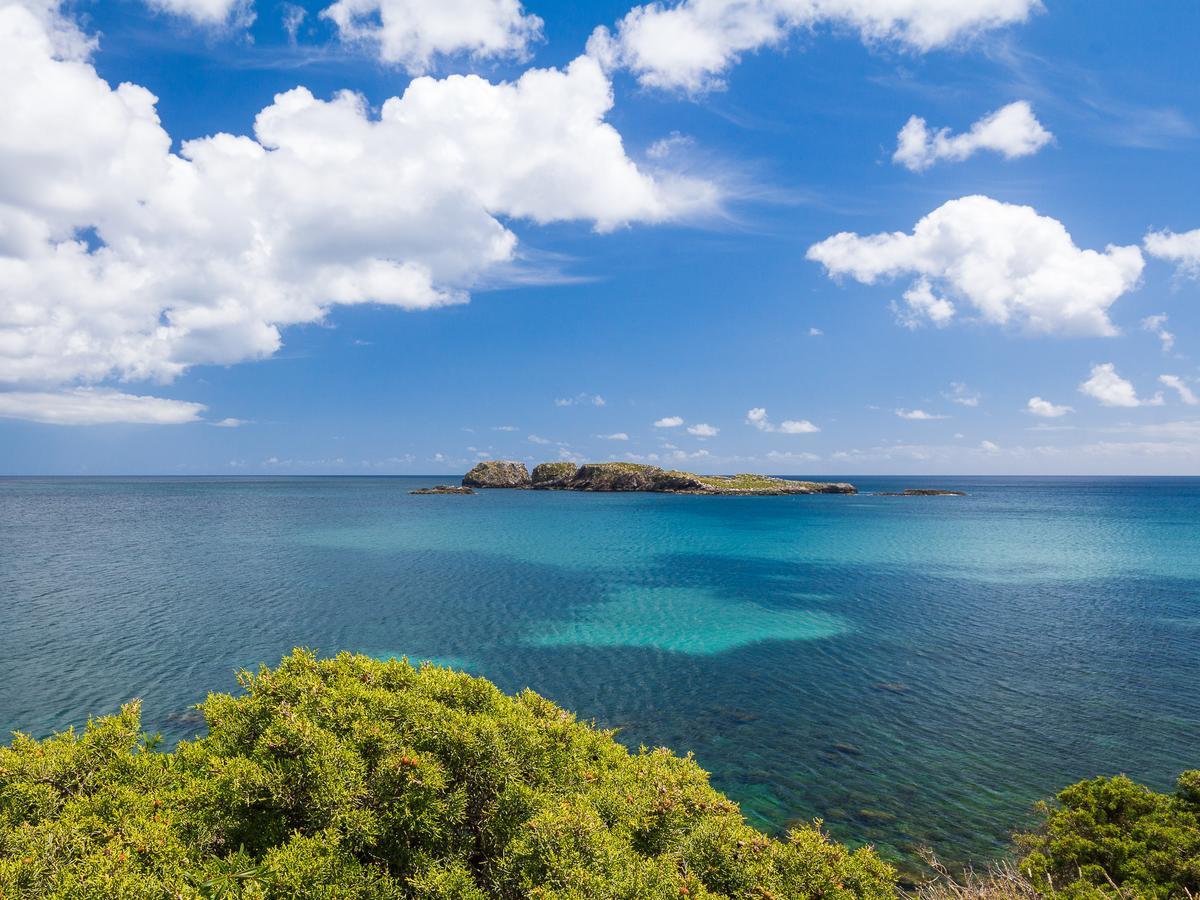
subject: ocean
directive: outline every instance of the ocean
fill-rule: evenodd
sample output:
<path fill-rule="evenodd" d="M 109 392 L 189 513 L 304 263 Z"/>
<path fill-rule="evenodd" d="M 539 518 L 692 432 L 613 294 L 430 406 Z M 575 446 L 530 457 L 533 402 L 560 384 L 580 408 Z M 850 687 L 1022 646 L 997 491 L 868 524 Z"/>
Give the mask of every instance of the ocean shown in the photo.
<path fill-rule="evenodd" d="M 691 751 L 757 827 L 773 831 L 819 816 L 835 836 L 904 860 L 926 845 L 953 862 L 1003 853 L 1013 831 L 1031 824 L 1033 802 L 1080 778 L 1122 772 L 1162 790 L 1200 757 L 1200 478 L 846 477 L 864 492 L 856 496 L 729 497 L 488 491 L 471 496 L 410 496 L 408 491 L 446 478 L 296 478 L 0 478 L 0 730 L 47 735 L 142 697 L 145 727 L 175 742 L 204 728 L 192 706 L 212 691 L 236 690 L 235 670 L 276 662 L 294 646 L 435 661 L 490 678 L 509 692 L 529 687 L 617 734 L 622 742 Z M 870 491 L 933 486 L 964 489 L 967 497 L 875 497 Z"/>

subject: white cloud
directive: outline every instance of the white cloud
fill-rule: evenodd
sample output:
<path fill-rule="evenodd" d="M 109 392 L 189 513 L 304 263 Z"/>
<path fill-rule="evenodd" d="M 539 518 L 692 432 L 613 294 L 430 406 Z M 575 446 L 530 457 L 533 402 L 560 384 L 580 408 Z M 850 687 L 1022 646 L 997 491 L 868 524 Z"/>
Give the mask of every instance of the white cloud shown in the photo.
<path fill-rule="evenodd" d="M 597 435 L 600 439 L 615 441 L 629 441 L 629 434 L 622 432 L 617 432 L 605 435 Z"/>
<path fill-rule="evenodd" d="M 582 392 L 572 397 L 559 398 L 555 400 L 555 405 L 559 407 L 568 407 L 578 405 L 591 405 L 599 407 L 605 406 L 606 402 L 605 398 L 597 394 L 591 394 Z"/>
<path fill-rule="evenodd" d="M 830 276 L 848 275 L 865 284 L 902 275 L 914 275 L 918 279 L 904 296 L 911 318 L 945 324 L 955 313 L 951 300 L 933 293 L 935 286 L 943 294 L 971 305 L 985 322 L 1016 327 L 1033 334 L 1110 335 L 1118 333 L 1106 314 L 1110 305 L 1138 282 L 1144 262 L 1138 247 L 1108 246 L 1104 252 L 1078 249 L 1061 223 L 1028 207 L 1004 203 L 981 195 L 949 201 L 920 220 L 911 234 L 896 232 L 862 236 L 844 231 L 808 248 L 807 258 L 822 263 Z"/>
<path fill-rule="evenodd" d="M 1195 229 L 1184 233 L 1178 234 L 1168 230 L 1148 233 L 1143 240 L 1146 252 L 1155 257 L 1175 263 L 1180 273 L 1193 277 L 1200 278 L 1200 229 Z"/>
<path fill-rule="evenodd" d="M 308 13 L 306 9 L 294 3 L 286 2 L 281 4 L 282 10 L 282 25 L 290 41 L 294 44 L 301 26 L 307 17 Z"/>
<path fill-rule="evenodd" d="M 0 392 L 0 417 L 20 419 L 56 425 L 92 425 L 122 423 L 163 425 L 192 423 L 199 420 L 206 407 L 198 403 L 135 395 L 100 388 L 78 388 L 59 392 Z"/>
<path fill-rule="evenodd" d="M 747 412 L 746 423 L 766 432 L 789 434 L 806 434 L 819 432 L 820 428 L 808 420 L 786 420 L 777 425 L 771 422 L 765 408 L 753 408 Z"/>
<path fill-rule="evenodd" d="M 979 449 L 984 452 L 990 454 L 995 454 L 1001 452 L 1001 447 L 995 442 L 988 440 L 982 440 Z"/>
<path fill-rule="evenodd" d="M 1010 159 L 1031 155 L 1053 140 L 1053 136 L 1036 119 L 1028 102 L 1018 101 L 1001 108 L 975 122 L 969 132 L 951 136 L 949 128 L 942 128 L 931 134 L 923 118 L 913 115 L 898 134 L 897 148 L 892 160 L 915 172 L 923 171 L 939 160 L 962 161 L 980 150 L 992 150 Z"/>
<path fill-rule="evenodd" d="M 702 437 L 711 437 L 716 436 L 719 432 L 719 428 L 710 425 L 705 423 L 699 423 L 695 425 L 691 426 L 686 429 L 689 434 Z"/>
<path fill-rule="evenodd" d="M 145 0 L 148 6 L 159 11 L 186 18 L 199 24 L 211 26 L 224 24 L 232 20 L 241 25 L 247 25 L 253 21 L 252 0 Z"/>
<path fill-rule="evenodd" d="M 655 428 L 673 428 L 678 427 L 684 424 L 684 418 L 677 416 L 670 416 L 661 418 L 653 423 Z"/>
<path fill-rule="evenodd" d="M 808 330 L 808 336 L 823 336 L 824 334 L 823 330 L 819 328 L 815 327 L 810 327 Z"/>
<path fill-rule="evenodd" d="M 1188 405 L 1197 405 L 1200 400 L 1187 384 L 1178 376 L 1169 374 L 1159 375 L 1159 382 L 1168 387 L 1176 391 L 1181 401 Z"/>
<path fill-rule="evenodd" d="M 1078 386 L 1080 392 L 1095 399 L 1105 406 L 1122 407 L 1154 406 L 1163 404 L 1162 394 L 1158 394 L 1149 399 L 1139 398 L 1133 385 L 1118 374 L 1113 363 L 1106 363 L 1093 366 L 1089 378 Z"/>
<path fill-rule="evenodd" d="M 91 42 L 51 7 L 10 2 L 0 7 L 0 83 L 6 86 L 0 121 L 0 386 L 44 388 L 110 381 L 169 381 L 193 365 L 238 363 L 270 356 L 281 346 L 283 327 L 320 321 L 334 305 L 373 303 L 417 311 L 466 301 L 481 277 L 513 262 L 517 238 L 502 220 L 586 221 L 602 232 L 635 221 L 666 221 L 697 209 L 690 182 L 643 172 L 625 155 L 619 133 L 603 120 L 612 104 L 611 86 L 595 62 L 583 56 L 563 69 L 530 70 L 513 83 L 492 83 L 475 76 L 417 79 L 373 114 L 362 97 L 346 92 L 322 101 L 302 87 L 281 94 L 255 118 L 254 137 L 219 134 L 183 142 L 176 154 L 157 116 L 155 96 L 133 83 L 111 88 L 88 63 Z"/>
<path fill-rule="evenodd" d="M 247 424 L 253 424 L 248 420 L 230 417 L 227 417 L 220 420 L 210 423 L 216 427 L 229 428 L 240 427 Z M 147 398 L 151 400 L 156 398 Z"/>
<path fill-rule="evenodd" d="M 435 57 L 466 53 L 476 58 L 527 58 L 529 44 L 541 38 L 542 20 L 535 15 L 525 13 L 519 0 L 338 0 L 321 12 L 321 16 L 334 22 L 343 41 L 370 44 L 383 62 L 400 65 L 413 75 L 429 71 Z"/>
<path fill-rule="evenodd" d="M 508 425 L 502 425 L 500 426 L 493 426 L 492 430 L 496 431 L 505 432 L 514 432 L 519 430 L 518 426 Z"/>
<path fill-rule="evenodd" d="M 921 409 L 896 409 L 894 411 L 895 415 L 906 420 L 921 421 L 929 421 L 949 418 L 945 415 L 933 414 Z"/>
<path fill-rule="evenodd" d="M 632 8 L 617 24 L 615 34 L 605 27 L 597 28 L 588 43 L 588 51 L 609 66 L 630 69 L 643 85 L 696 92 L 721 87 L 723 74 L 745 52 L 782 43 L 791 33 L 824 24 L 856 31 L 865 43 L 894 43 L 916 51 L 928 51 L 991 28 L 1024 21 L 1041 4 L 1036 0 L 959 0 L 935 2 L 928 0 L 684 0 L 670 4 L 656 2 Z"/>
<path fill-rule="evenodd" d="M 531 434 L 526 438 L 530 442 L 539 445 L 547 445 L 553 442 L 536 434 Z"/>
<path fill-rule="evenodd" d="M 1044 418 L 1055 418 L 1060 417 L 1074 411 L 1071 406 L 1055 404 L 1038 396 L 1029 399 L 1026 410 L 1032 415 Z"/>
<path fill-rule="evenodd" d="M 957 404 L 968 407 L 974 408 L 979 406 L 981 400 L 981 396 L 978 391 L 973 390 L 963 382 L 952 382 L 949 391 L 943 393 L 943 397 Z"/>
<path fill-rule="evenodd" d="M 1159 338 L 1164 353 L 1170 352 L 1173 348 L 1175 340 L 1174 334 L 1166 329 L 1168 318 L 1166 314 L 1157 314 L 1142 319 L 1142 329 L 1154 334 Z"/>

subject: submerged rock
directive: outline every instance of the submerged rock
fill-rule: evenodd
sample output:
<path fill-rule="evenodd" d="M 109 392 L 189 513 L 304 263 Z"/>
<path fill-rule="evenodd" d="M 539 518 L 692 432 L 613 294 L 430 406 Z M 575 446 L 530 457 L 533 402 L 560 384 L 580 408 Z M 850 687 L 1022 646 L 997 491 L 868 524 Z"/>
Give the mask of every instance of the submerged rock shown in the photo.
<path fill-rule="evenodd" d="M 451 494 L 459 495 L 464 494 L 474 494 L 475 492 L 472 488 L 459 486 L 447 485 L 437 485 L 431 488 L 427 488 L 415 489 L 408 492 L 414 495 Z"/>
<path fill-rule="evenodd" d="M 462 481 L 463 486 L 481 488 L 528 488 L 531 484 L 531 479 L 524 463 L 512 461 L 495 460 L 480 462 L 465 475 Z"/>
<path fill-rule="evenodd" d="M 905 496 L 909 497 L 922 496 L 966 496 L 966 492 L 960 490 L 938 489 L 906 489 L 899 492 L 876 492 L 873 496 Z"/>

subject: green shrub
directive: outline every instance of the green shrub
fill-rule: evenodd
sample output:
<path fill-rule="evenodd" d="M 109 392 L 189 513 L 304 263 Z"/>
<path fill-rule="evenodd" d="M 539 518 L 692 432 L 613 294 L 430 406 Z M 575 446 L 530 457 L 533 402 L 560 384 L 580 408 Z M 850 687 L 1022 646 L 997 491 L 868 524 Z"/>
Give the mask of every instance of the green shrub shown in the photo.
<path fill-rule="evenodd" d="M 509 698 L 485 680 L 446 670 L 343 654 L 327 661 L 297 650 L 276 669 L 241 673 L 244 696 L 212 694 L 203 705 L 209 735 L 161 754 L 141 732 L 138 704 L 40 742 L 18 734 L 10 748 L 0 749 L 0 898 L 57 896 L 90 898 L 197 897 L 428 898 L 432 900 L 484 900 L 488 898 L 826 898 L 892 898 L 894 873 L 867 848 L 852 852 L 826 839 L 818 823 L 773 841 L 745 824 L 736 805 L 710 787 L 707 774 L 691 759 L 660 749 L 630 753 L 607 732 L 593 729 L 531 691 Z"/>
<path fill-rule="evenodd" d="M 1026 850 L 1020 866 L 1040 889 L 1062 900 L 1126 897 L 1159 900 L 1200 897 L 1200 771 L 1187 771 L 1179 778 L 1177 794 L 1160 794 L 1123 776 L 1082 781 L 1058 793 L 1056 803 L 1041 805 L 1047 821 L 1037 834 L 1019 836 L 1018 842 Z"/>

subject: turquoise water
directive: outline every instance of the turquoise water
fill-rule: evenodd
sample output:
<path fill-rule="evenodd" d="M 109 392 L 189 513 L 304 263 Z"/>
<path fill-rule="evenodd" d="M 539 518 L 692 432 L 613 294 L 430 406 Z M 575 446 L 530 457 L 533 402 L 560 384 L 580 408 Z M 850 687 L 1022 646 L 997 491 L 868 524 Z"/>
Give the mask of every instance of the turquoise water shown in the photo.
<path fill-rule="evenodd" d="M 873 843 L 897 859 L 927 845 L 953 860 L 1003 851 L 1009 832 L 1029 822 L 1031 802 L 1080 777 L 1122 771 L 1161 788 L 1200 757 L 1200 479 L 852 479 L 866 491 L 935 484 L 969 490 L 966 498 L 835 496 L 748 498 L 492 491 L 472 496 L 410 496 L 407 491 L 435 479 L 0 479 L 0 729 L 45 734 L 142 696 L 147 726 L 177 740 L 201 727 L 190 707 L 211 690 L 233 690 L 235 668 L 278 659 L 294 645 L 433 659 L 492 678 L 508 691 L 529 686 L 602 725 L 620 727 L 621 740 L 690 750 L 758 826 L 773 828 L 820 815 L 840 839 Z"/>

